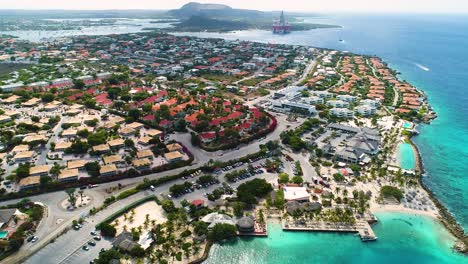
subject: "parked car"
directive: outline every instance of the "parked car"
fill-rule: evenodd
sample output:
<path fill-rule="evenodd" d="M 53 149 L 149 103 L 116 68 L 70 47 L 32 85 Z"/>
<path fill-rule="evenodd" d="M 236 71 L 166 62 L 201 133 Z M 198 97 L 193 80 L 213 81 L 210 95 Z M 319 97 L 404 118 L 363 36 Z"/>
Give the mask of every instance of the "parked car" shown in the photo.
<path fill-rule="evenodd" d="M 89 251 L 89 247 L 85 245 L 81 248 L 84 249 L 82 250 Z"/>

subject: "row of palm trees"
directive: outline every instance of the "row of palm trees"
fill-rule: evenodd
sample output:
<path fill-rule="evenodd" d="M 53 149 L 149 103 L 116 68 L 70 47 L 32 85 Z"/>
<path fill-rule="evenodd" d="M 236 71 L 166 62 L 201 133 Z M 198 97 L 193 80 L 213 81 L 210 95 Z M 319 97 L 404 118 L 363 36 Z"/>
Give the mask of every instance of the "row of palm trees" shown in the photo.
<path fill-rule="evenodd" d="M 194 241 L 190 242 L 189 240 L 191 232 L 186 222 L 177 220 L 175 222 L 169 221 L 163 224 L 155 224 L 151 230 L 151 234 L 156 242 L 149 252 L 147 256 L 150 263 L 169 263 L 169 260 L 175 261 L 175 259 L 180 260 L 183 255 L 187 260 L 193 255 L 197 255 L 200 253 L 201 247 L 199 243 Z M 190 232 L 187 232 L 188 229 Z"/>
<path fill-rule="evenodd" d="M 197 255 L 200 253 L 201 247 L 198 242 L 189 242 L 191 233 L 187 213 L 180 211 L 168 215 L 169 221 L 162 224 L 158 224 L 155 219 L 150 219 L 150 215 L 146 213 L 144 224 L 131 229 L 131 233 L 140 235 L 143 230 L 149 230 L 151 235 L 155 242 L 155 243 L 148 251 L 147 249 L 145 258 L 151 263 L 169 263 L 184 257 L 188 259 L 193 255 Z M 129 213 L 124 214 L 124 221 L 132 223 L 136 212 L 132 209 Z M 120 223 L 118 218 L 114 222 L 114 226 L 118 226 Z M 128 231 L 127 225 L 123 225 L 123 230 Z M 144 261 L 140 259 L 136 263 L 143 263 Z"/>

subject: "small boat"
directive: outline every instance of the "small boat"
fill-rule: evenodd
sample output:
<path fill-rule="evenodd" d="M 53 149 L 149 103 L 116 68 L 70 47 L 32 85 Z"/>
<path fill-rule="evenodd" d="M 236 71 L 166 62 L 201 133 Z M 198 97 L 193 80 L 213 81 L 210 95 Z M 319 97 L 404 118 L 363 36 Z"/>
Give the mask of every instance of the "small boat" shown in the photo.
<path fill-rule="evenodd" d="M 363 236 L 365 237 L 363 237 L 360 239 L 364 242 L 368 242 L 375 241 L 377 240 L 377 237 Z"/>

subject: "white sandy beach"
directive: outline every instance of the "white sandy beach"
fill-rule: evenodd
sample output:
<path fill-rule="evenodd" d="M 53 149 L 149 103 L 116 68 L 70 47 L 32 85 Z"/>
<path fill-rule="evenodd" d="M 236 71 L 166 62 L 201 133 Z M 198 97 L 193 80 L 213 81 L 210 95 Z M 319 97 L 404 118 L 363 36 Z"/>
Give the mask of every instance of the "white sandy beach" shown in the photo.
<path fill-rule="evenodd" d="M 439 214 L 437 210 L 428 210 L 426 211 L 422 210 L 418 210 L 404 207 L 402 204 L 396 205 L 390 204 L 392 205 L 386 205 L 378 204 L 374 202 L 372 202 L 370 206 L 370 211 L 374 213 L 379 212 L 399 212 L 417 215 L 427 216 L 436 220 L 438 220 L 440 215 Z"/>
<path fill-rule="evenodd" d="M 123 228 L 125 225 L 128 231 L 132 228 L 136 228 L 140 226 L 144 226 L 145 218 L 148 213 L 150 220 L 154 220 L 158 224 L 164 223 L 167 219 L 164 214 L 162 207 L 155 202 L 151 201 L 138 206 L 134 208 L 135 214 L 131 222 L 128 218 L 126 221 L 124 215 L 120 216 L 115 220 L 113 222 L 114 225 L 118 221 L 118 225 L 116 226 L 117 234 L 121 233 L 123 230 Z M 130 211 L 126 213 L 128 217 L 132 214 Z"/>

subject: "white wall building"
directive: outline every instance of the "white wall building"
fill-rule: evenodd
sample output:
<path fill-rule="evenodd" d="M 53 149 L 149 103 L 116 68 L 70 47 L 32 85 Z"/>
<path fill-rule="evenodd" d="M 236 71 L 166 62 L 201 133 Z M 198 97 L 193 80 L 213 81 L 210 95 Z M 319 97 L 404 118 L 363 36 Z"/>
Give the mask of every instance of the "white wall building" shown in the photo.
<path fill-rule="evenodd" d="M 336 108 L 347 108 L 349 107 L 349 103 L 341 100 L 330 100 L 326 102 L 327 106 L 330 106 Z"/>
<path fill-rule="evenodd" d="M 328 99 L 333 97 L 333 94 L 326 91 L 312 91 L 312 94 L 319 97 L 324 99 Z"/>
<path fill-rule="evenodd" d="M 317 112 L 315 106 L 308 104 L 301 103 L 297 102 L 293 102 L 288 100 L 283 100 L 279 101 L 275 101 L 273 102 L 273 106 L 284 109 L 291 112 L 297 111 L 297 112 L 301 111 L 305 111 L 306 112 L 310 115 L 315 115 Z"/>
<path fill-rule="evenodd" d="M 358 99 L 357 98 L 356 96 L 346 95 L 339 95 L 338 94 L 337 99 L 347 102 L 354 102 Z"/>
<path fill-rule="evenodd" d="M 9 92 L 17 90 L 23 87 L 25 85 L 21 82 L 19 83 L 8 84 L 6 85 L 0 86 L 0 89 L 4 92 Z"/>
<path fill-rule="evenodd" d="M 367 105 L 362 105 L 360 106 L 359 106 L 354 109 L 356 113 L 357 113 L 363 116 L 371 116 L 376 114 L 376 109 L 374 107 Z"/>
<path fill-rule="evenodd" d="M 379 100 L 365 99 L 366 100 L 361 100 L 360 103 L 362 105 L 367 105 L 375 108 L 379 108 L 380 106 L 380 102 Z"/>
<path fill-rule="evenodd" d="M 354 115 L 353 111 L 350 110 L 346 108 L 333 108 L 330 110 L 330 114 L 333 116 L 341 118 L 352 118 Z"/>
<path fill-rule="evenodd" d="M 315 96 L 310 96 L 305 98 L 302 100 L 306 103 L 314 105 L 319 104 L 323 104 L 324 102 L 323 98 L 322 98 Z"/>

